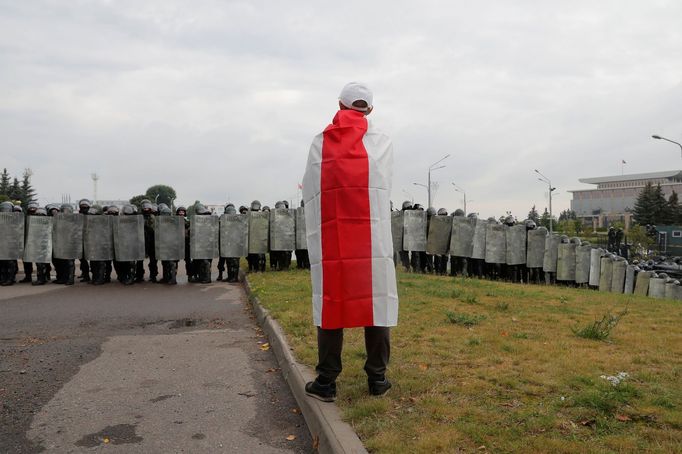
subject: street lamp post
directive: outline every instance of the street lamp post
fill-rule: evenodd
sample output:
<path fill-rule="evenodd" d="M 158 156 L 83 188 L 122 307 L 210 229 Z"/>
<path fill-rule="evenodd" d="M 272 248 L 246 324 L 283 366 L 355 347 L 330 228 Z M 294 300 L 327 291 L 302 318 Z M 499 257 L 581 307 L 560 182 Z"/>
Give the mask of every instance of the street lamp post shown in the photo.
<path fill-rule="evenodd" d="M 658 135 L 652 135 L 652 138 L 660 140 L 664 140 L 675 144 L 679 146 L 681 151 L 681 157 L 682 155 L 682 144 L 681 144 L 677 142 L 663 137 Z"/>
<path fill-rule="evenodd" d="M 455 187 L 455 191 L 459 192 L 463 194 L 463 201 L 464 213 L 466 217 L 467 211 L 467 202 L 466 191 L 460 187 L 458 186 L 453 182 L 450 183 Z"/>
<path fill-rule="evenodd" d="M 444 160 L 450 156 L 450 154 L 448 154 L 436 162 L 429 166 L 428 171 L 428 182 L 427 188 L 428 204 L 427 209 L 431 207 L 432 198 L 431 195 L 431 173 L 433 170 L 437 170 L 445 167 L 445 165 L 443 165 L 436 167 L 436 165 L 440 163 Z"/>
<path fill-rule="evenodd" d="M 536 169 L 534 169 L 535 173 L 539 174 L 542 178 L 538 178 L 538 180 L 548 184 L 549 196 L 549 213 L 550 217 L 549 221 L 550 229 L 550 234 L 554 233 L 553 232 L 552 211 L 552 192 L 557 189 L 552 186 L 550 179 L 544 175 Z"/>

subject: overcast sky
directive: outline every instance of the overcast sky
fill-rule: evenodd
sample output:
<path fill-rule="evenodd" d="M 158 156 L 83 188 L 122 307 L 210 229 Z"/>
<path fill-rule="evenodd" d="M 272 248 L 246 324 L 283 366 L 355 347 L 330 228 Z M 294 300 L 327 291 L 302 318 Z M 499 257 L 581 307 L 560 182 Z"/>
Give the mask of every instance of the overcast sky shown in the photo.
<path fill-rule="evenodd" d="M 296 199 L 312 137 L 329 123 L 336 110 L 339 91 L 346 82 L 359 79 L 374 88 L 374 122 L 394 140 L 395 158 L 393 200 L 398 205 L 407 197 L 426 205 L 426 189 L 412 183 L 426 183 L 428 166 L 447 154 L 446 167 L 432 173 L 438 185 L 434 205 L 453 211 L 463 200 L 451 185 L 453 181 L 467 191 L 469 211 L 498 216 L 509 210 L 522 219 L 534 203 L 540 212 L 547 204 L 546 187 L 536 179 L 535 167 L 553 180 L 555 214 L 570 205 L 570 190 L 584 187 L 577 178 L 621 174 L 621 160 L 626 160 L 625 174 L 682 168 L 681 152 L 675 145 L 649 138 L 654 133 L 682 142 L 682 1 L 420 1 L 273 2 L 269 1 L 1 1 L 0 6 L 0 165 L 15 175 L 30 167 L 41 203 L 61 200 L 61 194 L 92 198 L 91 172 L 98 173 L 100 199 L 126 199 L 157 183 L 174 186 L 181 202 L 246 203 L 256 198 L 271 206 L 279 199 Z"/>

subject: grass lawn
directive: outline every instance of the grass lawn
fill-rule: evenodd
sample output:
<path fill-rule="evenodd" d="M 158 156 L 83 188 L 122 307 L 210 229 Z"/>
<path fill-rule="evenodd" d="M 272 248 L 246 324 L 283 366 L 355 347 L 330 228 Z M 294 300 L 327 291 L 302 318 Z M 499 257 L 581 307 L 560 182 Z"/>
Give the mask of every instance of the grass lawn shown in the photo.
<path fill-rule="evenodd" d="M 364 372 L 364 343 L 361 329 L 345 330 L 344 370 L 338 381 L 338 406 L 372 453 L 454 452 L 682 452 L 682 303 L 579 289 L 499 283 L 481 280 L 407 274 L 398 274 L 400 302 L 399 325 L 392 330 L 392 355 L 388 375 L 394 386 L 385 398 L 369 397 Z M 316 363 L 316 339 L 311 313 L 309 272 L 297 271 L 250 274 L 248 278 L 260 301 L 282 325 L 299 360 L 313 367 Z M 610 313 L 616 315 L 627 306 L 627 311 L 606 341 L 582 338 L 573 333 Z M 623 371 L 630 375 L 616 386 L 600 376 L 614 376 Z"/>

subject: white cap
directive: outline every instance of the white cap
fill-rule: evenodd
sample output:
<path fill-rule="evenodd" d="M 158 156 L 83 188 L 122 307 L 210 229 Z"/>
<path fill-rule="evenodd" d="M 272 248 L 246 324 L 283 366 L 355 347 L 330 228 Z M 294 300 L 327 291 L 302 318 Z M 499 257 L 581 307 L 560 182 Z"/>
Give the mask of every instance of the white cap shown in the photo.
<path fill-rule="evenodd" d="M 363 112 L 368 111 L 372 106 L 373 96 L 372 92 L 365 84 L 358 82 L 351 82 L 344 86 L 339 96 L 339 101 L 347 108 Z M 367 103 L 367 108 L 353 106 L 353 103 L 360 100 Z"/>

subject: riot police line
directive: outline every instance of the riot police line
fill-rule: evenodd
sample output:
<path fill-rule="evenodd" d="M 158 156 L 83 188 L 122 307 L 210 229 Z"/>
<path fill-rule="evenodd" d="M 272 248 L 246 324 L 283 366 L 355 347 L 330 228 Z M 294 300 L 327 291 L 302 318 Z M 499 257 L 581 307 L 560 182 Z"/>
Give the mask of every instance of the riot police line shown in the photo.
<path fill-rule="evenodd" d="M 16 283 L 19 259 L 23 262 L 25 276 L 22 281 L 40 285 L 50 282 L 52 266 L 56 272 L 55 284 L 73 285 L 75 278 L 75 261 L 80 260 L 81 281 L 99 285 L 111 282 L 113 270 L 121 283 L 128 285 L 145 280 L 144 260 L 148 258 L 149 281 L 175 285 L 179 261 L 184 260 L 189 282 L 210 283 L 212 260 L 218 258 L 218 280 L 237 282 L 240 257 L 246 257 L 251 271 L 265 271 L 266 256 L 269 252 L 271 268 L 280 270 L 290 268 L 292 251 L 296 251 L 298 268 L 308 267 L 303 207 L 291 210 L 286 202 L 277 202 L 274 209 L 262 207 L 259 201 L 253 201 L 250 208 L 240 207 L 239 211 L 229 202 L 220 218 L 202 205 L 195 206 L 193 215 L 189 216 L 185 207 L 179 206 L 174 212 L 165 204 L 155 205 L 148 200 L 141 201 L 142 214 L 135 205 L 100 207 L 83 198 L 76 213 L 70 205 L 49 204 L 44 209 L 33 203 L 28 205 L 26 215 L 9 201 L 0 203 L 0 282 L 4 287 Z M 159 260 L 162 266 L 162 277 L 157 280 Z M 34 264 L 36 269 L 36 280 L 32 278 Z"/>
<path fill-rule="evenodd" d="M 202 205 L 195 207 L 194 215 L 188 217 L 185 207 L 178 207 L 173 215 L 170 208 L 162 204 L 157 207 L 148 200 L 142 201 L 142 213 L 133 205 L 125 205 L 120 213 L 117 207 L 100 208 L 84 199 L 79 202 L 79 212 L 75 214 L 69 205 L 48 205 L 44 209 L 29 203 L 26 216 L 8 201 L 0 204 L 0 285 L 10 285 L 15 282 L 19 260 L 23 261 L 25 276 L 24 281 L 40 285 L 50 281 L 50 264 L 54 265 L 57 276 L 55 282 L 68 285 L 74 282 L 75 260 L 80 260 L 81 280 L 97 284 L 110 282 L 113 268 L 119 281 L 127 285 L 144 279 L 143 261 L 148 257 L 149 281 L 175 284 L 178 262 L 184 260 L 189 282 L 211 283 L 212 260 L 218 258 L 219 281 L 227 270 L 225 281 L 236 282 L 240 257 L 247 257 L 249 271 L 265 271 L 267 253 L 271 269 L 288 269 L 295 250 L 298 268 L 309 268 L 305 231 L 304 208 L 290 209 L 285 201 L 277 202 L 272 210 L 254 200 L 249 208 L 228 203 L 221 217 L 215 216 Z M 576 238 L 552 234 L 529 219 L 519 224 L 509 215 L 502 224 L 493 218 L 484 220 L 457 210 L 450 216 L 445 209 L 426 211 L 405 201 L 400 211 L 392 211 L 392 230 L 395 262 L 409 271 L 467 276 L 530 283 L 561 284 L 588 287 L 610 292 L 646 295 L 659 298 L 682 299 L 682 285 L 665 274 L 641 269 L 634 261 L 631 265 L 623 258 Z M 162 277 L 157 281 L 159 259 L 162 265 Z M 32 264 L 36 265 L 36 280 L 32 281 Z"/>
<path fill-rule="evenodd" d="M 665 273 L 658 273 L 640 268 L 635 260 L 631 265 L 624 258 L 600 248 L 596 248 L 576 237 L 549 233 L 546 228 L 537 226 L 531 219 L 518 224 L 510 215 L 502 223 L 493 218 L 479 219 L 474 213 L 464 216 L 463 210 L 456 210 L 451 216 L 442 208 L 437 212 L 432 207 L 425 211 L 417 205 L 404 202 L 401 211 L 392 211 L 391 223 L 395 258 L 407 271 L 423 273 L 427 272 L 483 278 L 513 282 L 556 284 L 592 288 L 608 292 L 645 295 L 657 298 L 682 299 L 682 287 L 679 281 L 671 278 Z"/>

